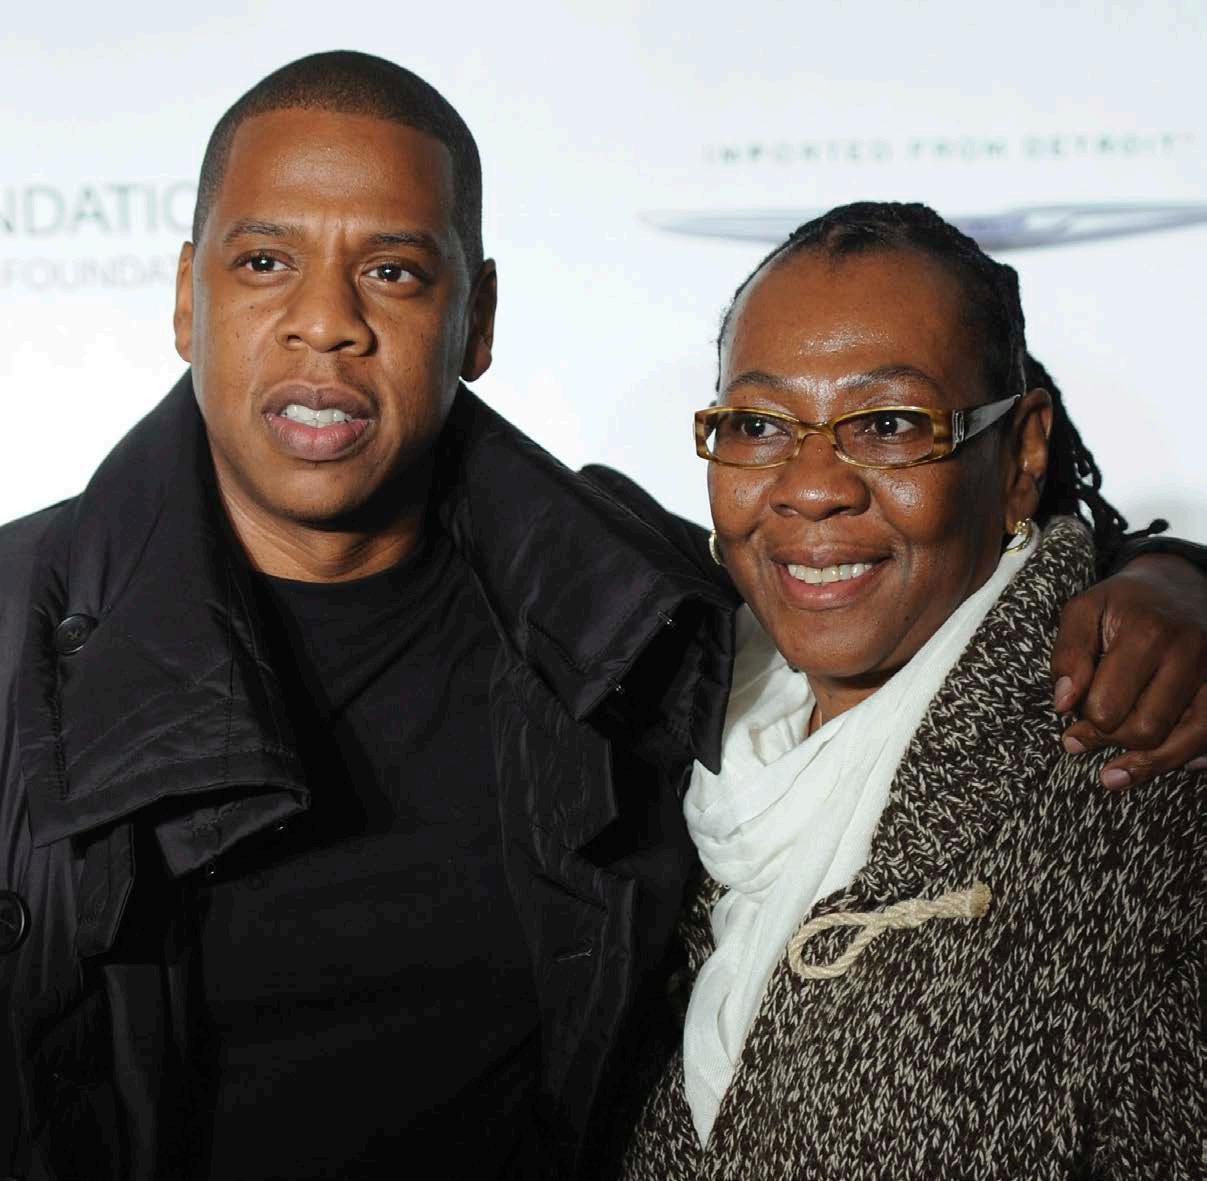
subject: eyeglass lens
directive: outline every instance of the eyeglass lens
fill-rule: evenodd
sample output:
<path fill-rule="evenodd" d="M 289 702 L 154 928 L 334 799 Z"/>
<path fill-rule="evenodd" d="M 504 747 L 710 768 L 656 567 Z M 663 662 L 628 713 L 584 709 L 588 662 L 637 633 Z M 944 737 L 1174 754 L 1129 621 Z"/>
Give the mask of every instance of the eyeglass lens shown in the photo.
<path fill-rule="evenodd" d="M 929 415 L 906 410 L 872 410 L 842 419 L 833 426 L 839 449 L 848 457 L 858 462 L 880 466 L 894 466 L 915 462 L 930 455 L 934 447 L 933 425 Z M 739 411 L 718 416 L 707 439 L 709 451 L 723 462 L 739 465 L 762 465 L 787 461 L 796 449 L 796 435 L 790 423 L 751 411 Z"/>

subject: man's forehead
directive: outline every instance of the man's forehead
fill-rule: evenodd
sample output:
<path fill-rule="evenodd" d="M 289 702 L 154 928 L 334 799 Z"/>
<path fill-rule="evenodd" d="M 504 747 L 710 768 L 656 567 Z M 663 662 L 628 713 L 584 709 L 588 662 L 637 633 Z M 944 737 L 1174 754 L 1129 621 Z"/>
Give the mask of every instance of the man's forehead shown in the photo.
<path fill-rule="evenodd" d="M 379 154 L 384 158 L 396 157 L 399 164 L 404 166 L 420 160 L 452 172 L 452 159 L 448 149 L 436 136 L 404 122 L 367 113 L 305 107 L 286 107 L 250 115 L 240 124 L 232 137 L 228 164 L 236 155 L 261 154 L 265 151 L 331 153 L 341 147 L 353 152 Z"/>
<path fill-rule="evenodd" d="M 341 203 L 350 214 L 369 205 L 384 213 L 392 209 L 443 224 L 451 219 L 454 195 L 453 164 L 447 147 L 433 136 L 411 126 L 371 115 L 305 108 L 287 108 L 249 116 L 234 134 L 214 206 L 228 218 L 256 219 L 263 211 L 245 208 L 248 202 L 262 201 L 269 195 L 293 208 L 296 219 L 312 204 Z M 273 216 L 271 221 L 292 220 Z"/>

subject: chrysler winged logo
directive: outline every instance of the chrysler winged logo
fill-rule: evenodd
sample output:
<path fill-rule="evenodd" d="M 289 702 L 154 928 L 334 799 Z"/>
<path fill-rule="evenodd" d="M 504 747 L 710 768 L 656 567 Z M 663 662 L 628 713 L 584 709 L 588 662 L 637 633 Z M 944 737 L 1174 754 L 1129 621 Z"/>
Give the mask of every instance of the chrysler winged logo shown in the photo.
<path fill-rule="evenodd" d="M 1126 204 L 1079 204 L 1027 206 L 996 213 L 956 216 L 950 219 L 961 231 L 973 238 L 987 252 L 1060 246 L 1078 242 L 1137 235 L 1207 223 L 1207 204 Z M 666 212 L 645 214 L 643 219 L 662 230 L 688 235 L 754 241 L 774 244 L 782 241 L 799 225 L 824 211 L 804 209 L 786 209 L 777 211 L 719 212 Z"/>

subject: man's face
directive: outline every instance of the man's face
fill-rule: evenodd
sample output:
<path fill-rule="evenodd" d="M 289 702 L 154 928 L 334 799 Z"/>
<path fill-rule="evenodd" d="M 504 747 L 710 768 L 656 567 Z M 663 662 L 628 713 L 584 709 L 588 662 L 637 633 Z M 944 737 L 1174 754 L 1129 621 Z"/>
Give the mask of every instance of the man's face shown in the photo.
<path fill-rule="evenodd" d="M 453 222 L 453 173 L 448 151 L 426 133 L 374 117 L 292 108 L 249 118 L 235 134 L 224 176 L 198 243 L 184 245 L 180 261 L 175 319 L 176 350 L 190 364 L 223 496 L 231 506 L 267 526 L 292 522 L 322 528 L 355 520 L 360 510 L 382 508 L 373 499 L 427 453 L 446 419 L 460 376 L 472 381 L 489 367 L 494 304 L 493 265 L 471 281 Z"/>

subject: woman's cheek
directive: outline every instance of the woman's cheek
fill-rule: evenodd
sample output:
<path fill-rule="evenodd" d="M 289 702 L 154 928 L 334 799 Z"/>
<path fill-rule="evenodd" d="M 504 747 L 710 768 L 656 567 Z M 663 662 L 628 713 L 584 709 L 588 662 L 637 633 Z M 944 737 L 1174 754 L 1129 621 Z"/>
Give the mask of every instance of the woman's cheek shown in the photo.
<path fill-rule="evenodd" d="M 754 473 L 736 474 L 716 464 L 711 464 L 708 484 L 710 504 L 713 520 L 719 534 L 732 537 L 743 536 L 755 528 L 764 503 L 767 480 L 754 478 Z"/>
<path fill-rule="evenodd" d="M 876 500 L 881 516 L 906 539 L 921 543 L 937 541 L 949 542 L 952 537 L 966 533 L 970 509 L 979 499 L 974 487 L 969 487 L 955 468 L 940 462 L 896 473 L 880 472 Z"/>

